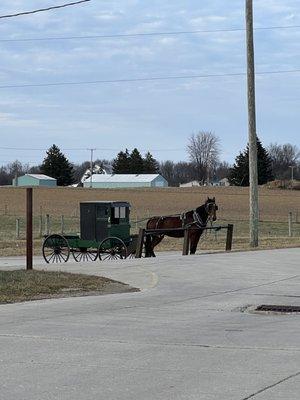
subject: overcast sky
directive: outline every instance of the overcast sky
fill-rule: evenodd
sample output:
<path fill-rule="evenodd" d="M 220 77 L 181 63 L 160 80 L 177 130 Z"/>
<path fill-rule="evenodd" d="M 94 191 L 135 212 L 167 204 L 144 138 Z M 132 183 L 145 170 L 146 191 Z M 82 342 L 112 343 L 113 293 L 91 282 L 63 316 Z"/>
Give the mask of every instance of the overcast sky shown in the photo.
<path fill-rule="evenodd" d="M 41 163 L 45 152 L 34 150 L 7 150 L 2 147 L 41 149 L 57 144 L 74 163 L 89 159 L 87 148 L 96 147 L 95 157 L 112 159 L 120 149 L 136 147 L 144 151 L 150 150 L 158 160 L 187 160 L 186 147 L 189 135 L 202 130 L 211 131 L 221 138 L 222 159 L 231 162 L 247 142 L 246 79 L 241 76 L 178 80 L 15 88 L 1 88 L 6 85 L 17 85 L 176 76 L 238 73 L 246 71 L 245 44 L 245 31 L 192 34 L 65 40 L 25 41 L 3 41 L 7 39 L 35 39 L 57 37 L 205 30 L 218 30 L 244 27 L 244 0 L 150 0 L 93 0 L 82 5 L 33 15 L 0 20 L 0 123 L 1 135 L 0 166 L 16 159 L 33 164 Z M 299 144 L 300 100 L 300 73 L 257 76 L 257 131 L 265 146 L 271 142 Z M 255 31 L 257 72 L 300 69 L 300 28 L 288 29 L 260 30 Z M 299 0 L 254 0 L 256 27 L 300 25 Z M 65 0 L 1 0 L 0 15 L 65 3 Z"/>

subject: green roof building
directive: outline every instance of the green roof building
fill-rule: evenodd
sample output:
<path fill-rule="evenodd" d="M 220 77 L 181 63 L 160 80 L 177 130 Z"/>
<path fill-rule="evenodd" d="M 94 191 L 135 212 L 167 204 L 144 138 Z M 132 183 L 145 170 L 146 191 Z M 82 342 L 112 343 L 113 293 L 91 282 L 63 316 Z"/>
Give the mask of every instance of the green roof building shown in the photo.
<path fill-rule="evenodd" d="M 40 174 L 26 174 L 24 175 L 13 179 L 13 186 L 18 187 L 38 186 L 41 187 L 56 187 L 57 185 L 57 180 L 53 178 L 46 175 Z"/>

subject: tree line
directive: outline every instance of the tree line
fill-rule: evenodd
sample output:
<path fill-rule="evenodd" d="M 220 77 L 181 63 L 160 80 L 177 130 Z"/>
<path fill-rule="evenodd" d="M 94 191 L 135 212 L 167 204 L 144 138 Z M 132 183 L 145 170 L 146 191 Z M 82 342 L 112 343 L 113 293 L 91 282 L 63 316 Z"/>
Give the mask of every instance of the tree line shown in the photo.
<path fill-rule="evenodd" d="M 192 135 L 188 138 L 187 150 L 189 161 L 176 162 L 169 160 L 158 162 L 149 151 L 144 155 L 135 147 L 130 153 L 128 149 L 119 152 L 113 160 L 98 159 L 93 162 L 105 169 L 108 173 L 123 174 L 153 174 L 160 173 L 168 181 L 170 186 L 178 186 L 182 183 L 193 181 L 208 185 L 227 177 L 231 185 L 239 186 L 249 186 L 249 146 L 237 155 L 233 166 L 226 162 L 220 160 L 220 140 L 213 132 L 199 132 L 198 134 Z M 66 186 L 79 182 L 86 170 L 90 168 L 90 161 L 85 161 L 80 164 L 71 163 L 55 144 L 48 149 L 41 165 L 31 167 L 27 164 L 22 164 L 18 160 L 0 167 L 0 185 L 10 185 L 14 177 L 29 173 L 41 173 L 56 178 L 58 186 Z M 257 137 L 258 159 L 258 172 L 259 184 L 264 184 L 275 179 L 285 180 L 291 178 L 291 167 L 293 167 L 294 179 L 300 178 L 299 172 L 300 160 L 300 153 L 297 147 L 288 143 L 283 145 L 272 143 L 265 148 Z"/>

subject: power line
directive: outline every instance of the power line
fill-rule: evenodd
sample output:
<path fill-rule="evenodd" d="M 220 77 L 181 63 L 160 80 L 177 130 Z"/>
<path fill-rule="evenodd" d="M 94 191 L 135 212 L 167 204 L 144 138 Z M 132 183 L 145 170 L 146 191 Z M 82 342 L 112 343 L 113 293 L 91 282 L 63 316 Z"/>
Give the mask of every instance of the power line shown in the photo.
<path fill-rule="evenodd" d="M 121 149 L 113 148 L 95 148 L 91 149 L 81 148 L 63 148 L 60 150 L 65 151 L 82 151 L 86 152 L 86 150 L 101 151 L 118 151 Z M 27 151 L 46 151 L 49 149 L 45 148 L 32 148 L 12 147 L 0 147 L 0 150 L 6 150 Z M 157 152 L 172 151 L 176 152 L 178 151 L 182 151 L 182 148 L 177 148 L 169 149 L 171 148 L 159 149 L 152 149 L 146 148 L 148 149 L 141 149 L 140 151 L 144 152 L 147 151 Z"/>
<path fill-rule="evenodd" d="M 38 9 L 30 11 L 21 12 L 17 13 L 4 15 L 0 15 L 0 19 L 16 17 L 20 16 L 33 14 L 48 11 L 63 8 L 71 6 L 74 6 L 79 4 L 84 3 L 91 1 L 92 0 L 82 0 L 78 1 L 67 3 L 61 5 L 53 6 L 45 8 Z"/>
<path fill-rule="evenodd" d="M 214 78 L 225 77 L 237 77 L 246 76 L 246 72 L 242 72 L 238 73 L 211 74 L 187 75 L 171 76 L 159 77 L 137 78 L 111 79 L 105 80 L 86 81 L 68 82 L 41 83 L 33 84 L 22 84 L 4 85 L 0 85 L 0 89 L 22 88 L 41 87 L 46 87 L 69 86 L 80 85 L 103 84 L 129 83 L 140 82 L 163 81 L 175 80 L 198 79 Z M 286 74 L 299 73 L 300 69 L 294 69 L 292 70 L 282 70 L 268 71 L 256 72 L 256 75 L 267 75 Z"/>
<path fill-rule="evenodd" d="M 230 32 L 243 32 L 246 30 L 243 28 L 231 28 L 227 29 L 207 30 L 178 31 L 153 32 L 147 33 L 118 34 L 100 35 L 89 35 L 77 36 L 55 37 L 33 38 L 0 39 L 0 42 L 20 42 L 43 41 L 49 41 L 70 40 L 93 39 L 133 38 L 137 37 L 158 36 L 174 36 L 179 35 L 198 34 Z M 295 29 L 300 28 L 300 25 L 292 25 L 290 26 L 280 26 L 258 27 L 254 29 L 258 31 L 261 30 L 268 30 L 291 29 Z"/>

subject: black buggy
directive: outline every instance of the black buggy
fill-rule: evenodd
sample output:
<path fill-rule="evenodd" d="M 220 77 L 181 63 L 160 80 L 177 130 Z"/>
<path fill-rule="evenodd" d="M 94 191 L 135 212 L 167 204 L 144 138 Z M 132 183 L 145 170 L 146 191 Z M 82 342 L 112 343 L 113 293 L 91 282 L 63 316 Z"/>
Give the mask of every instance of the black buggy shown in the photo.
<path fill-rule="evenodd" d="M 137 241 L 137 235 L 130 235 L 130 203 L 121 201 L 98 201 L 94 202 L 84 202 L 80 203 L 80 235 L 65 235 L 55 234 L 45 237 L 42 248 L 43 257 L 47 263 L 52 263 L 67 262 L 71 253 L 76 262 L 85 261 L 124 259 L 135 254 Z"/>

